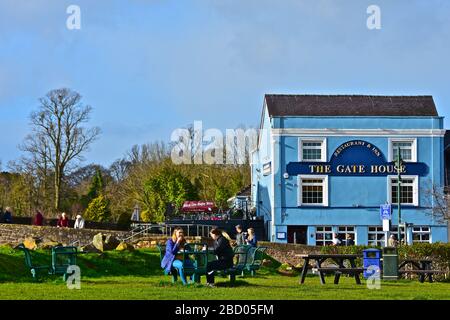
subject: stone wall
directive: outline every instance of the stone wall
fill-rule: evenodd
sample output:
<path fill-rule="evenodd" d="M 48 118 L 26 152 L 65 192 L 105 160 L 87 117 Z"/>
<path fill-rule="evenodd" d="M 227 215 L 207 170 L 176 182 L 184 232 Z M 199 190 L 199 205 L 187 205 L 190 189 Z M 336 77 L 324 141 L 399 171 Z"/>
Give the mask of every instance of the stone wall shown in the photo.
<path fill-rule="evenodd" d="M 288 263 L 294 266 L 304 263 L 303 262 L 299 255 L 304 254 L 309 254 L 320 253 L 321 247 L 315 246 L 311 246 L 296 244 L 287 244 L 258 241 L 258 246 L 263 246 L 268 247 L 266 253 L 278 261 L 282 263 Z"/>
<path fill-rule="evenodd" d="M 16 245 L 21 243 L 28 237 L 38 238 L 44 242 L 57 242 L 65 245 L 69 245 L 78 240 L 83 245 L 90 243 L 95 234 L 101 232 L 106 235 L 113 235 L 117 237 L 122 237 L 128 234 L 127 232 L 123 231 L 100 230 L 88 229 L 59 228 L 48 226 L 34 226 L 15 224 L 0 224 L 0 245 L 9 244 Z"/>

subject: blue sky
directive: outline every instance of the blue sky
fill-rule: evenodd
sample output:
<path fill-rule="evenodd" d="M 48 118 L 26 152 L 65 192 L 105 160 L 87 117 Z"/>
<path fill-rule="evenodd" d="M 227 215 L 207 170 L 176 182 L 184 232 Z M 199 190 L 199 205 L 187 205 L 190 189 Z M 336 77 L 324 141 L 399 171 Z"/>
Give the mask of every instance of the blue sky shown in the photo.
<path fill-rule="evenodd" d="M 17 147 L 29 131 L 28 116 L 38 105 L 38 99 L 54 88 L 69 87 L 83 94 L 83 102 L 94 108 L 90 124 L 100 126 L 103 133 L 85 156 L 86 162 L 108 165 L 121 156 L 133 145 L 158 140 L 168 141 L 173 130 L 187 125 L 196 120 L 203 120 L 203 128 L 234 128 L 242 124 L 257 126 L 264 93 L 418 95 L 433 94 L 440 114 L 450 119 L 450 0 L 400 0 L 392 1 L 370 0 L 132 0 L 126 1 L 0 0 L 0 158 L 4 169 L 8 161 L 18 158 L 21 154 Z M 66 9 L 71 3 L 81 7 L 81 30 L 67 30 L 66 25 Z M 366 27 L 367 7 L 375 3 L 381 8 L 382 30 L 370 30 Z"/>

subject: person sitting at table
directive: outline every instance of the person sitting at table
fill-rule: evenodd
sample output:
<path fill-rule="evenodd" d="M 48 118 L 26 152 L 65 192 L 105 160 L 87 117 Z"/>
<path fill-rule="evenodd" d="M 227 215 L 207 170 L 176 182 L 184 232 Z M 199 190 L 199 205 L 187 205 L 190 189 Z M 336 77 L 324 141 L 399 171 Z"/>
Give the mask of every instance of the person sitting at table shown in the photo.
<path fill-rule="evenodd" d="M 216 228 L 215 228 L 210 231 L 210 235 L 214 242 L 213 249 L 214 247 L 214 253 L 217 257 L 217 260 L 208 262 L 207 267 L 207 285 L 214 288 L 214 274 L 216 270 L 224 270 L 232 267 L 234 254 L 233 250 L 228 239 L 223 236 L 222 231 Z"/>
<path fill-rule="evenodd" d="M 333 246 L 337 246 L 341 245 L 341 241 L 336 233 L 333 233 L 332 236 L 332 244 Z"/>
<path fill-rule="evenodd" d="M 391 247 L 397 247 L 399 243 L 395 235 L 393 234 L 391 234 L 388 240 L 388 246 Z"/>
<path fill-rule="evenodd" d="M 257 240 L 254 229 L 252 228 L 248 228 L 247 230 L 248 234 L 247 239 L 245 241 L 247 245 L 251 245 L 252 247 L 256 247 L 257 245 Z"/>
<path fill-rule="evenodd" d="M 355 245 L 355 243 L 351 235 L 347 233 L 346 236 L 346 240 L 345 242 L 346 246 L 351 246 Z"/>
<path fill-rule="evenodd" d="M 184 262 L 183 259 L 183 254 L 179 254 L 180 250 L 188 249 L 184 235 L 184 230 L 180 227 L 176 227 L 173 232 L 172 237 L 167 240 L 166 245 L 166 251 L 164 256 L 161 262 L 161 267 L 168 273 L 171 271 L 172 267 L 176 269 L 183 283 L 184 284 L 188 284 L 184 274 L 184 266 L 188 264 L 192 264 L 192 261 L 187 258 Z"/>

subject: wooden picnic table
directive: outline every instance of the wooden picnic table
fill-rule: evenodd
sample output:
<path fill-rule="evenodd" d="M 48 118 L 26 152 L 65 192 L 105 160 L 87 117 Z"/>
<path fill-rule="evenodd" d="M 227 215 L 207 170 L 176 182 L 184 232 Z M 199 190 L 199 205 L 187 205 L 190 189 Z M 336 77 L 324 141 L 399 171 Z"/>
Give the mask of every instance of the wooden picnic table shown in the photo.
<path fill-rule="evenodd" d="M 341 274 L 348 274 L 353 275 L 357 284 L 361 284 L 359 275 L 364 271 L 363 268 L 356 268 L 356 260 L 362 256 L 355 254 L 308 254 L 299 256 L 304 260 L 304 263 L 300 278 L 300 284 L 303 284 L 307 274 L 310 260 L 315 261 L 313 269 L 314 270 L 318 271 L 321 283 L 321 284 L 325 284 L 325 274 L 330 273 L 334 273 L 335 275 L 334 283 L 338 285 Z M 337 264 L 337 267 L 327 267 L 325 268 L 321 265 L 327 260 L 331 260 Z M 344 263 L 348 261 L 351 267 L 346 267 Z"/>
<path fill-rule="evenodd" d="M 425 281 L 425 277 L 428 277 L 429 282 L 433 282 L 432 274 L 441 273 L 441 271 L 437 270 L 432 270 L 432 266 L 433 260 L 429 259 L 405 259 L 399 264 L 398 269 L 399 274 L 412 273 L 418 274 L 420 283 L 422 283 Z M 414 269 L 411 270 L 401 269 L 409 265 Z"/>

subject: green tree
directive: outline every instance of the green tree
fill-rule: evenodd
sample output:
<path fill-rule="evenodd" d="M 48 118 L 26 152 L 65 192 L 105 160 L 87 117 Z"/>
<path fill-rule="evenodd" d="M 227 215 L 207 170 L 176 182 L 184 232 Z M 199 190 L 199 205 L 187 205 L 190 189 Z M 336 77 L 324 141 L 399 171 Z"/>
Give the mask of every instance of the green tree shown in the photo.
<path fill-rule="evenodd" d="M 81 201 L 84 207 L 87 207 L 91 201 L 99 196 L 104 194 L 104 183 L 101 171 L 97 168 L 96 171 L 93 177 L 92 177 L 90 185 L 88 191 L 86 195 L 82 196 Z"/>
<path fill-rule="evenodd" d="M 101 222 L 108 221 L 110 217 L 109 203 L 107 199 L 102 195 L 99 195 L 99 196 L 95 198 L 89 203 L 88 207 L 85 212 L 85 219 L 88 220 L 92 221 Z"/>
<path fill-rule="evenodd" d="M 184 201 L 189 200 L 196 200 L 198 197 L 196 190 L 194 186 L 189 179 L 173 168 L 168 167 L 164 167 L 157 173 L 146 181 L 144 185 L 144 191 L 143 202 L 144 206 L 142 214 L 144 221 L 160 222 L 164 220 L 166 211 L 169 206 L 174 205 L 176 210 L 180 209 Z"/>

